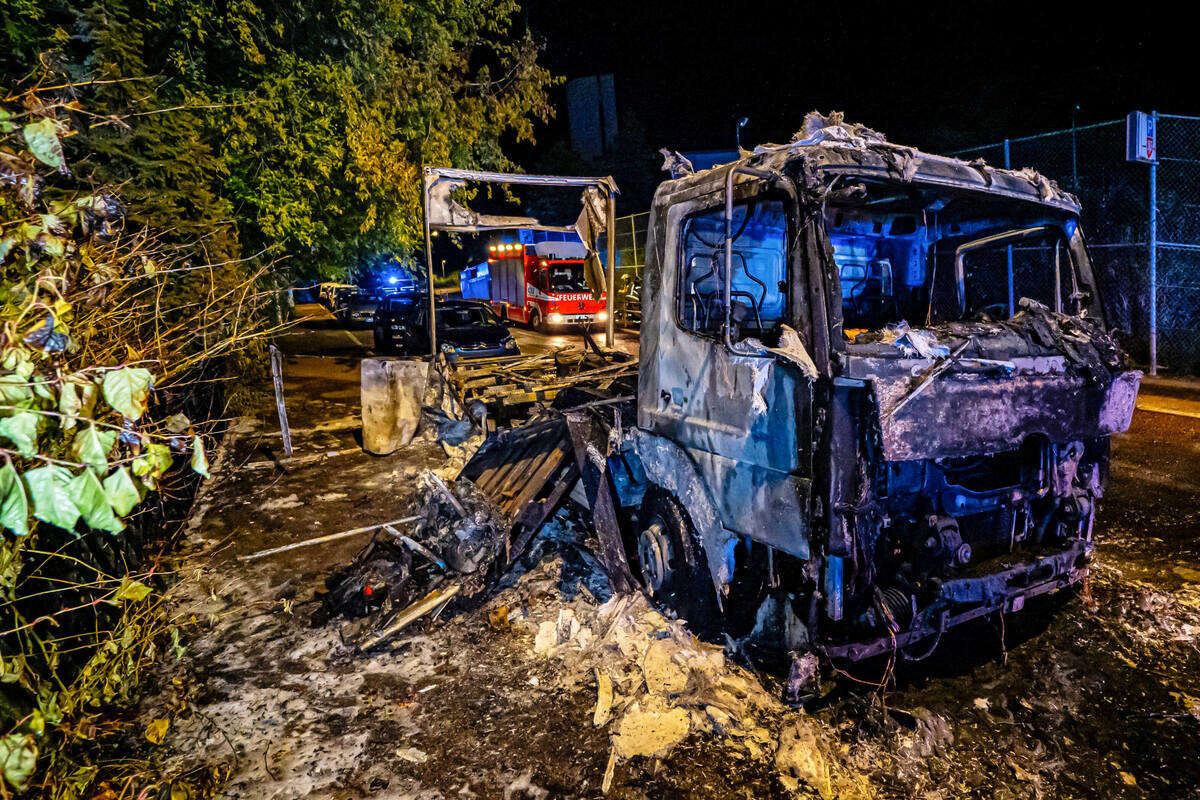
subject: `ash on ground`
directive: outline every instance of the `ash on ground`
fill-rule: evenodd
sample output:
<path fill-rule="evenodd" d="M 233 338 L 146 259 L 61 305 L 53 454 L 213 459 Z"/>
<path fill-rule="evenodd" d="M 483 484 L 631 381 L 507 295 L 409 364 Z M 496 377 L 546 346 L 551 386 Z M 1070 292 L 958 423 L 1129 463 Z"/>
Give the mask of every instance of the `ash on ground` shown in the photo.
<path fill-rule="evenodd" d="M 888 798 L 1179 797 L 1190 791 L 1200 717 L 1200 595 L 1194 575 L 1180 574 L 1172 584 L 1154 576 L 1157 562 L 1134 554 L 1144 541 L 1117 519 L 1085 594 L 1057 597 L 1008 617 L 1006 630 L 991 620 L 949 639 L 929 661 L 897 667 L 882 690 L 879 671 L 853 670 L 819 709 L 807 714 L 779 703 L 781 677 L 747 661 L 743 650 L 699 641 L 678 621 L 637 595 L 611 596 L 588 531 L 568 507 L 551 519 L 511 571 L 482 583 L 473 601 L 424 616 L 390 641 L 363 653 L 345 633 L 345 618 L 313 626 L 305 602 L 353 552 L 297 551 L 287 563 L 202 564 L 176 591 L 181 619 L 194 619 L 176 677 L 143 705 L 146 722 L 176 708 L 162 750 L 163 768 L 181 775 L 223 763 L 231 772 L 226 797 L 531 798 L 793 797 Z M 368 461 L 344 478 L 374 496 L 400 486 L 386 513 L 397 518 L 430 498 L 410 461 L 385 474 Z M 264 515 L 253 508 L 245 515 L 196 524 L 197 541 L 225 540 Z M 334 496 L 326 476 L 311 476 L 307 496 Z M 398 607 L 418 597 L 429 585 L 420 581 L 393 598 Z M 233 482 L 214 491 L 213 505 L 246 492 Z M 412 553 L 407 573 L 439 574 Z M 421 535 L 435 539 L 453 529 L 438 523 Z M 337 502 L 352 516 L 356 497 L 341 495 Z M 305 494 L 305 486 L 277 486 L 272 492 Z M 426 447 L 428 467 L 444 456 Z M 360 620 L 387 616 L 380 605 Z"/>

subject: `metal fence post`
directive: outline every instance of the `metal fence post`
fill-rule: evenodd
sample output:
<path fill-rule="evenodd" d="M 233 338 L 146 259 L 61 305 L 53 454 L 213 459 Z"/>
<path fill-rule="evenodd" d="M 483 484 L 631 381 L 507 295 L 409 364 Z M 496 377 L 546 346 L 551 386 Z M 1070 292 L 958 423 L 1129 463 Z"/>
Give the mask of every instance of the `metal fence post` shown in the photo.
<path fill-rule="evenodd" d="M 429 194 L 430 184 L 427 175 L 423 187 L 424 240 L 429 312 L 429 331 L 431 362 L 436 360 L 438 353 L 434 276 L 432 264 L 431 228 L 429 218 Z"/>
<path fill-rule="evenodd" d="M 270 361 L 277 412 L 279 420 L 285 457 L 292 458 L 293 450 L 290 428 L 285 403 L 283 377 L 283 356 L 274 343 L 269 346 Z"/>
<path fill-rule="evenodd" d="M 1008 312 L 1011 317 L 1015 314 L 1014 278 L 1013 247 L 1011 244 L 1006 247 L 1007 265 L 1007 282 Z M 1005 169 L 1011 169 L 1010 148 L 1010 140 L 1006 138 L 1003 143 L 1004 151 L 1004 165 Z"/>
<path fill-rule="evenodd" d="M 1149 217 L 1149 270 L 1150 274 L 1149 321 L 1149 347 L 1150 375 L 1157 375 L 1157 177 L 1158 148 L 1156 141 L 1154 160 L 1150 162 L 1149 193 L 1150 212 Z M 1152 110 L 1151 115 L 1154 122 L 1155 135 L 1157 138 L 1158 129 L 1157 120 L 1158 112 Z"/>
<path fill-rule="evenodd" d="M 633 261 L 634 265 L 640 264 L 637 250 L 636 233 L 636 229 L 635 222 L 636 214 L 631 214 L 629 218 L 630 220 L 631 238 L 633 253 Z"/>
<path fill-rule="evenodd" d="M 616 293 L 615 278 L 615 237 L 616 233 L 615 194 L 610 187 L 607 192 L 607 217 L 606 221 L 607 235 L 606 308 L 605 346 L 611 349 L 615 346 L 615 297 Z"/>

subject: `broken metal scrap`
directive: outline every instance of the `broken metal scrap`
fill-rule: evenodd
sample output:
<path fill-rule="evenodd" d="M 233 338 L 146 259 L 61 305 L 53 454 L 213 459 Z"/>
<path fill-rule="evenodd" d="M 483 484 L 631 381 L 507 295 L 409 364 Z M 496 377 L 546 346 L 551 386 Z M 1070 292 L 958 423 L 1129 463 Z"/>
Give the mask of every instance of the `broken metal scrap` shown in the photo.
<path fill-rule="evenodd" d="M 940 360 L 931 368 L 923 379 L 909 392 L 883 413 L 884 418 L 891 417 L 897 413 L 913 399 L 923 392 L 935 379 L 949 368 L 970 343 L 970 339 L 961 344 L 952 352 Z"/>
<path fill-rule="evenodd" d="M 606 389 L 618 381 L 631 379 L 637 373 L 637 363 L 625 354 L 613 351 L 596 356 L 577 347 L 561 349 L 550 354 L 483 359 L 447 365 L 446 380 L 463 406 L 477 401 L 485 406 L 492 418 L 501 410 L 551 400 L 560 392 L 569 387 L 591 387 Z"/>
<path fill-rule="evenodd" d="M 370 615 L 372 619 L 354 626 L 357 630 L 348 638 L 358 641 L 360 649 L 376 647 L 422 616 L 441 608 L 458 595 L 474 597 L 489 586 L 497 573 L 494 566 L 505 549 L 504 528 L 487 499 L 467 481 L 457 481 L 451 487 L 428 471 L 419 480 L 421 490 L 411 536 L 389 526 L 355 557 L 352 563 L 336 571 L 327 580 L 319 621 L 337 616 L 353 619 Z M 412 554 L 422 556 L 423 564 L 414 563 Z"/>
<path fill-rule="evenodd" d="M 443 588 L 432 590 L 422 598 L 403 609 L 382 629 L 365 637 L 359 646 L 360 650 L 366 651 L 385 643 L 408 626 L 425 615 L 432 613 L 445 606 L 460 593 L 462 586 L 458 583 L 452 583 Z"/>

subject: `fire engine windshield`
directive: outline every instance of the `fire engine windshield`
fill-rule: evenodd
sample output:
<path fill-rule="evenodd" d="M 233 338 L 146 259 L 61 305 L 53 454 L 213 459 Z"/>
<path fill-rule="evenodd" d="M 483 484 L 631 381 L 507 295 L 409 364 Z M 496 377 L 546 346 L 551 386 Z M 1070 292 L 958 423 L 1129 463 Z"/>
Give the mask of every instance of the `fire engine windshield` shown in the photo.
<path fill-rule="evenodd" d="M 545 270 L 548 281 L 549 291 L 557 293 L 581 293 L 590 291 L 585 281 L 583 265 L 580 261 L 575 263 L 551 263 Z"/>

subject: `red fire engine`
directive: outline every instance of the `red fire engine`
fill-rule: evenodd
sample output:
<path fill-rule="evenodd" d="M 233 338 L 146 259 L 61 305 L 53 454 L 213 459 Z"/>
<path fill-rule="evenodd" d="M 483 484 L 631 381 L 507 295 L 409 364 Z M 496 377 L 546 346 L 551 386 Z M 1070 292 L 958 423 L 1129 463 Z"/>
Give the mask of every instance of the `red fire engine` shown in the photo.
<path fill-rule="evenodd" d="M 582 258 L 566 258 L 538 253 L 538 244 L 497 244 L 489 246 L 488 266 L 490 275 L 489 298 L 494 310 L 502 318 L 527 323 L 539 331 L 571 325 L 587 325 L 606 322 L 606 296 L 602 292 L 599 300 L 594 299 L 584 277 L 584 262 Z"/>

